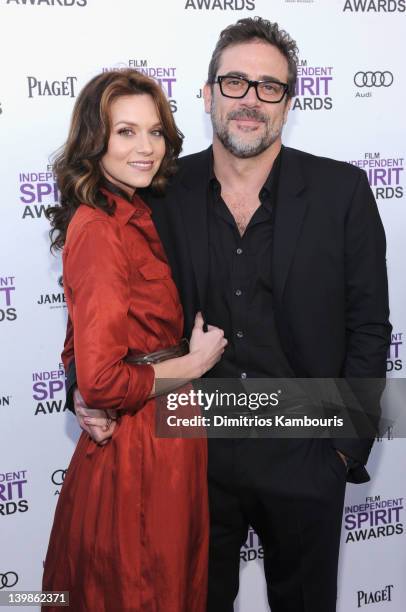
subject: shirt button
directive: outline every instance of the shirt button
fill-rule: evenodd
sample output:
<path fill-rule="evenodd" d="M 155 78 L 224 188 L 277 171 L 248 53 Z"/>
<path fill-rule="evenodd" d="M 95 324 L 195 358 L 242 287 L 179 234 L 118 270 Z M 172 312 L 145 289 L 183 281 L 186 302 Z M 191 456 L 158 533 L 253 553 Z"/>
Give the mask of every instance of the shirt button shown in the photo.
<path fill-rule="evenodd" d="M 241 375 L 241 379 L 245 379 L 247 378 L 247 374 L 246 372 L 242 372 Z"/>
<path fill-rule="evenodd" d="M 235 292 L 235 295 L 239 297 L 240 296 L 242 295 L 242 291 L 239 289 L 238 288 Z"/>
<path fill-rule="evenodd" d="M 236 336 L 241 339 L 241 337 L 242 339 L 244 335 L 242 331 L 240 330 L 236 332 Z"/>
<path fill-rule="evenodd" d="M 243 251 L 241 248 L 237 248 L 236 251 L 237 254 L 240 255 L 244 252 Z"/>

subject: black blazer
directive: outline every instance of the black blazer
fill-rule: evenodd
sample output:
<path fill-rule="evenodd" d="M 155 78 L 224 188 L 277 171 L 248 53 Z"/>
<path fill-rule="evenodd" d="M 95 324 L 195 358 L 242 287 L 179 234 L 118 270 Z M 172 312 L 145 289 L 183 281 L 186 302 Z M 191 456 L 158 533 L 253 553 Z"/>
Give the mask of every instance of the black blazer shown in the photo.
<path fill-rule="evenodd" d="M 334 378 L 384 378 L 386 374 L 386 356 L 390 342 L 391 326 L 388 319 L 389 315 L 384 230 L 365 172 L 349 164 L 315 156 L 283 146 L 274 229 L 273 254 L 273 281 L 275 316 L 282 347 L 297 377 Z M 165 196 L 154 196 L 146 191 L 143 196 L 152 209 L 152 216 L 164 246 L 180 294 L 185 316 L 185 334 L 190 336 L 196 310 L 205 311 L 208 288 L 208 224 L 207 217 L 210 149 L 180 159 L 178 172 L 169 185 Z M 336 447 L 364 465 L 367 460 L 374 439 L 338 439 L 333 442 Z M 369 478 L 364 466 L 350 470 L 349 481 L 365 483 Z"/>

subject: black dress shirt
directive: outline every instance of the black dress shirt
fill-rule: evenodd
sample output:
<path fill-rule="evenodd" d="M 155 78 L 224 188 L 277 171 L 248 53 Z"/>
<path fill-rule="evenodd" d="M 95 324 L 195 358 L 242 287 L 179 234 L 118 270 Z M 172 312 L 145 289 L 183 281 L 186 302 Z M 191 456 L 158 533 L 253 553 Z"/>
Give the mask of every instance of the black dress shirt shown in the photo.
<path fill-rule="evenodd" d="M 212 377 L 233 378 L 292 377 L 293 373 L 281 347 L 275 323 L 272 290 L 272 233 L 281 153 L 280 152 L 268 177 L 259 193 L 260 205 L 253 215 L 243 235 L 239 233 L 235 220 L 221 196 L 221 186 L 214 174 L 212 162 L 210 172 L 208 200 L 209 254 L 209 292 L 206 313 L 207 322 L 222 328 L 228 341 L 228 345 L 220 362 L 207 375 Z"/>

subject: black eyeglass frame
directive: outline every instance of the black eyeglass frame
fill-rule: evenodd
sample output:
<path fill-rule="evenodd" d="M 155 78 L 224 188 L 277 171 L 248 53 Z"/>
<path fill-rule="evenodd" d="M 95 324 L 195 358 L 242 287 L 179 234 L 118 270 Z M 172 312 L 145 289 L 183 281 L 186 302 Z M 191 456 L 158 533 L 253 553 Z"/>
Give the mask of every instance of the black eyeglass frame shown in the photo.
<path fill-rule="evenodd" d="M 235 99 L 241 99 L 245 97 L 251 87 L 254 87 L 258 100 L 267 103 L 275 104 L 281 102 L 288 92 L 289 88 L 289 85 L 276 80 L 269 79 L 257 81 L 258 80 L 251 80 L 241 76 L 237 75 L 218 75 L 214 82 L 214 83 L 219 85 L 221 93 L 224 97 Z M 258 90 L 258 86 L 263 83 L 273 83 L 278 85 L 283 86 L 283 92 L 281 98 L 278 100 L 266 100 L 260 97 Z M 232 96 L 224 93 L 222 85 L 222 81 L 227 78 L 233 78 L 238 80 L 243 81 L 247 84 L 247 88 L 245 92 L 241 95 L 237 96 Z"/>

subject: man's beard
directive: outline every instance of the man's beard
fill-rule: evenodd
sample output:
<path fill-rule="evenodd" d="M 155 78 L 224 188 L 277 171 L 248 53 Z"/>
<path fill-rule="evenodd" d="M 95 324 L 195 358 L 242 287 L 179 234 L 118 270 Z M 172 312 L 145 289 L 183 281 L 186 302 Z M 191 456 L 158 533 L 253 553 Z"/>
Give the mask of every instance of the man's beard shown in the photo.
<path fill-rule="evenodd" d="M 233 111 L 227 114 L 226 118 L 223 122 L 217 115 L 214 99 L 212 99 L 211 106 L 211 118 L 214 132 L 220 141 L 227 150 L 237 158 L 251 158 L 259 155 L 271 146 L 281 134 L 283 124 L 272 128 L 270 120 L 266 115 L 257 110 L 253 109 L 243 108 L 237 111 Z M 229 120 L 250 119 L 263 122 L 265 126 L 265 131 L 260 135 L 248 142 L 238 135 L 230 133 L 229 126 Z"/>

